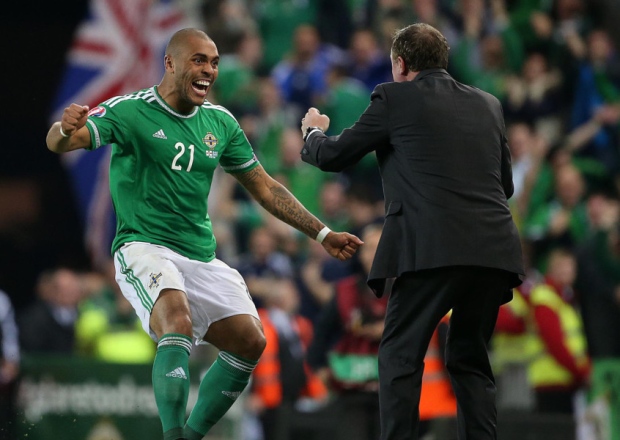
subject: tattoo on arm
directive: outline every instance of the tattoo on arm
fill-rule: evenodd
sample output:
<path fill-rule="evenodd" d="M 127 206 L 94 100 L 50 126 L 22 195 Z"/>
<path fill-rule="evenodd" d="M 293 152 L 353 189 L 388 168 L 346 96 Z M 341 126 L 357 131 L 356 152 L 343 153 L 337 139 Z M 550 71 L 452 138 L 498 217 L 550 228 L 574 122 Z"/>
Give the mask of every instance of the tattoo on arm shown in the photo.
<path fill-rule="evenodd" d="M 321 228 L 321 222 L 314 216 L 287 190 L 281 185 L 277 184 L 269 188 L 272 198 L 268 203 L 263 205 L 268 211 L 281 220 L 294 227 L 300 231 L 313 238 L 317 235 Z"/>
<path fill-rule="evenodd" d="M 234 175 L 237 179 L 252 195 L 260 204 L 265 209 L 277 218 L 281 220 L 312 238 L 314 238 L 322 228 L 322 223 L 303 206 L 286 188 L 266 174 L 263 167 L 259 166 L 248 172 Z"/>
<path fill-rule="evenodd" d="M 247 188 L 251 193 L 252 191 L 250 187 L 255 184 L 258 179 L 264 170 L 260 166 L 253 169 L 248 172 L 233 175 L 236 177 L 240 184 Z"/>

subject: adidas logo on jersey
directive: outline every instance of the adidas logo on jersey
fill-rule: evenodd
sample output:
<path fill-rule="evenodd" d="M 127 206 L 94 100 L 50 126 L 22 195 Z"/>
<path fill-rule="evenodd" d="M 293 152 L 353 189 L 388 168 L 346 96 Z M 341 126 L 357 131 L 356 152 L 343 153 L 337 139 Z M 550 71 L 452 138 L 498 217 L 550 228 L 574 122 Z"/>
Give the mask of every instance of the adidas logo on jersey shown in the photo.
<path fill-rule="evenodd" d="M 173 370 L 165 375 L 167 377 L 179 378 L 183 379 L 187 379 L 187 377 L 182 367 L 177 367 L 177 368 Z"/>
<path fill-rule="evenodd" d="M 160 129 L 152 135 L 153 137 L 161 139 L 167 139 L 167 137 L 164 133 L 163 129 Z"/>
<path fill-rule="evenodd" d="M 234 401 L 240 396 L 241 392 L 239 391 L 232 392 L 230 391 L 222 391 L 222 394 L 228 397 Z"/>

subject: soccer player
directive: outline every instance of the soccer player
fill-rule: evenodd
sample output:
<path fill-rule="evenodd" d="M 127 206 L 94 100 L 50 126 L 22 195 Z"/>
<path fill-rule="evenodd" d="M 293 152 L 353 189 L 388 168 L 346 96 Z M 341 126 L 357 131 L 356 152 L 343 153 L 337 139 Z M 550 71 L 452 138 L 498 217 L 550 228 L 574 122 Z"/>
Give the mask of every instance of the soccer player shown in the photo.
<path fill-rule="evenodd" d="M 265 346 L 265 339 L 255 306 L 239 273 L 214 257 L 216 244 L 207 212 L 207 198 L 217 164 L 234 176 L 265 209 L 278 218 L 320 242 L 329 254 L 341 260 L 349 259 L 363 242 L 346 232 L 334 233 L 305 209 L 286 189 L 267 174 L 257 160 L 248 141 L 236 120 L 225 108 L 210 103 L 205 99 L 218 74 L 219 53 L 215 44 L 202 30 L 184 29 L 174 34 L 167 46 L 164 59 L 165 71 L 161 84 L 128 95 L 112 98 L 92 109 L 74 103 L 64 110 L 61 120 L 53 124 L 47 136 L 47 146 L 51 151 L 62 153 L 82 148 L 89 150 L 111 143 L 110 187 L 117 218 L 117 233 L 112 245 L 116 269 L 116 280 L 141 319 L 145 331 L 158 342 L 152 377 L 154 391 L 165 439 L 201 439 L 224 414 L 243 390 Z M 198 343 L 211 343 L 220 350 L 218 357 L 200 384 L 198 400 L 186 423 L 185 416 L 189 385 L 187 365 L 193 339 Z"/>

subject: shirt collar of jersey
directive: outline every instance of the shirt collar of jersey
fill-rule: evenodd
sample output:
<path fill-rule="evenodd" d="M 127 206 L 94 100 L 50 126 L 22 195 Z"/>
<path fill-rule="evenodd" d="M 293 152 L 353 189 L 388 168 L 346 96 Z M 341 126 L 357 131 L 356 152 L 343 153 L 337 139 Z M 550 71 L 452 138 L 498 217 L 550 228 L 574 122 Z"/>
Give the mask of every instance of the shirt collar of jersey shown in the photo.
<path fill-rule="evenodd" d="M 179 113 L 170 107 L 165 101 L 158 93 L 157 86 L 153 86 L 152 89 L 156 100 L 166 111 L 175 116 L 183 118 L 190 118 L 194 116 L 198 111 L 199 107 L 197 106 L 191 113 L 186 115 Z"/>

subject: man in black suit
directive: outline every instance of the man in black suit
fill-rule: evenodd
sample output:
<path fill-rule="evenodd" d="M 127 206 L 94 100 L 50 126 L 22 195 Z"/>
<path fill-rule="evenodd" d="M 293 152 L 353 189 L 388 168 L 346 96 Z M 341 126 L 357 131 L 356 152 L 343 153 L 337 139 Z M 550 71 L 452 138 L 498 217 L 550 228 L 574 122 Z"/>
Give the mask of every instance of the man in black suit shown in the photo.
<path fill-rule="evenodd" d="M 498 100 L 489 94 L 457 82 L 446 72 L 449 48 L 442 34 L 429 25 L 417 23 L 395 33 L 391 53 L 394 82 L 378 85 L 371 96 L 371 103 L 355 124 L 337 136 L 327 137 L 323 133 L 328 127 L 330 119 L 313 108 L 301 120 L 305 143 L 301 153 L 303 160 L 326 171 L 339 171 L 352 164 L 371 151 L 376 151 L 382 177 L 386 209 L 385 225 L 368 282 L 378 296 L 382 295 L 387 278 L 396 278 L 390 298 L 379 358 L 382 440 L 408 440 L 417 438 L 419 401 L 424 355 L 433 332 L 442 317 L 452 308 L 452 313 L 446 353 L 446 362 L 458 403 L 458 439 L 483 440 L 496 438 L 495 384 L 487 353 L 487 345 L 492 333 L 500 304 L 511 300 L 511 288 L 520 284 L 523 267 L 520 241 L 506 201 L 513 193 L 510 153 L 506 141 L 502 109 Z"/>

